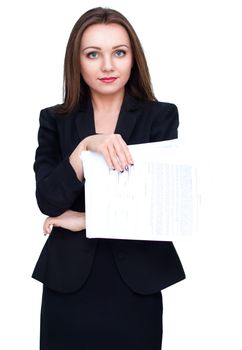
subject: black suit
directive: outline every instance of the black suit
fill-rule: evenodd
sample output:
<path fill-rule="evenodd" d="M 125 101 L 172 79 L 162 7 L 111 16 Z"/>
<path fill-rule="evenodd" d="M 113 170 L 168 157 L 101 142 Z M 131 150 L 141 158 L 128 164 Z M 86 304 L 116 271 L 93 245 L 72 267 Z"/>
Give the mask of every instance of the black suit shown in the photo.
<path fill-rule="evenodd" d="M 37 148 L 34 166 L 36 177 L 36 195 L 38 204 L 41 211 L 48 216 L 55 216 L 59 215 L 68 209 L 79 211 L 85 211 L 84 194 L 84 182 L 79 181 L 69 161 L 69 156 L 74 149 L 82 139 L 89 135 L 95 134 L 94 114 L 90 98 L 85 105 L 80 105 L 71 115 L 65 116 L 56 115 L 51 107 L 42 110 L 40 114 L 40 126 L 38 135 L 39 147 Z M 133 291 L 143 294 L 155 293 L 185 278 L 184 272 L 180 261 L 172 242 L 111 239 L 111 246 L 118 269 L 124 281 Z M 81 287 L 87 278 L 92 264 L 98 239 L 87 239 L 84 230 L 79 233 L 60 228 L 54 228 L 46 242 L 35 267 L 32 277 L 42 282 L 51 289 L 65 293 L 74 291 Z M 127 144 L 133 144 L 167 140 L 177 138 L 178 118 L 177 107 L 173 104 L 161 102 L 153 102 L 141 101 L 126 94 L 121 108 L 115 132 L 121 134 Z"/>

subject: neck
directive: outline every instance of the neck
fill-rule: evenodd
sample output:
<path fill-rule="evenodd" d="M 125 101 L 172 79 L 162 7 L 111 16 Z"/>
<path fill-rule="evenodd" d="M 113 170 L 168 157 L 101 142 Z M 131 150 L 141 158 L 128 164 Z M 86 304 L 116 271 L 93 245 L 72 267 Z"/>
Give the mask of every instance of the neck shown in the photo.
<path fill-rule="evenodd" d="M 124 88 L 122 90 L 117 92 L 113 94 L 99 94 L 95 92 L 91 92 L 91 97 L 94 109 L 96 112 L 105 111 L 110 112 L 120 110 L 123 100 L 125 92 Z"/>

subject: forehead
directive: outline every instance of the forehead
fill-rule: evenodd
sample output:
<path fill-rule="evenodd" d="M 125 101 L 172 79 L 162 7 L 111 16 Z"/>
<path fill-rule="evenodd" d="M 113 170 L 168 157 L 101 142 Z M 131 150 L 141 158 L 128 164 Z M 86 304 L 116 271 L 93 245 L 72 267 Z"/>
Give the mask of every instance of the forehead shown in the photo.
<path fill-rule="evenodd" d="M 112 46 L 119 45 L 123 44 L 130 45 L 129 36 L 125 28 L 121 25 L 114 23 L 110 23 L 108 24 L 95 24 L 88 27 L 84 32 L 81 41 L 81 48 L 88 46 L 106 46 L 108 45 Z"/>

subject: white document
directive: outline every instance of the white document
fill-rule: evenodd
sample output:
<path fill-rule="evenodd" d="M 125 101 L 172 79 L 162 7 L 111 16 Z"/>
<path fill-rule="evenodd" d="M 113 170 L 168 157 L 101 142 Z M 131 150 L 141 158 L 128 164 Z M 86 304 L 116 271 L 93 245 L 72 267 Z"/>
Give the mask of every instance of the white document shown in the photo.
<path fill-rule="evenodd" d="M 102 155 L 88 151 L 82 152 L 82 157 L 84 169 L 85 183 L 86 227 L 86 237 L 91 238 L 100 238 L 150 240 L 170 240 L 191 235 L 197 223 L 197 210 L 198 200 L 196 166 L 187 152 L 177 145 L 177 140 L 167 141 L 128 146 L 135 164 L 122 173 L 109 169 Z"/>

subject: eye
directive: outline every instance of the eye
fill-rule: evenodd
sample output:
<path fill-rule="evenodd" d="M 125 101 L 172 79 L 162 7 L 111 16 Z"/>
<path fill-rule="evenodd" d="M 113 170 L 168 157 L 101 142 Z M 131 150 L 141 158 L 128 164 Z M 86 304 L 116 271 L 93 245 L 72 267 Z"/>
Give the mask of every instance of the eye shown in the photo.
<path fill-rule="evenodd" d="M 118 50 L 115 52 L 116 56 L 121 57 L 122 57 L 127 53 L 123 50 Z"/>
<path fill-rule="evenodd" d="M 87 54 L 87 56 L 88 58 L 93 59 L 98 57 L 98 56 L 97 52 L 94 51 Z"/>

